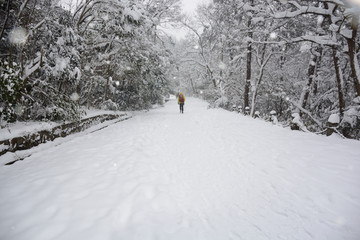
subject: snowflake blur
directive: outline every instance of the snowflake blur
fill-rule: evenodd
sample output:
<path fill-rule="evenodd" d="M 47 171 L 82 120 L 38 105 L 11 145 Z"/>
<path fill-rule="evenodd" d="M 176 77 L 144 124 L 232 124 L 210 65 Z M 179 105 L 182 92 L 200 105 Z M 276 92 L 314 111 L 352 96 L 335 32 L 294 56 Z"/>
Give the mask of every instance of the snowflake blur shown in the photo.
<path fill-rule="evenodd" d="M 75 102 L 75 101 L 79 100 L 80 97 L 78 93 L 74 92 L 71 96 L 71 98 L 70 96 L 71 100 Z"/>
<path fill-rule="evenodd" d="M 26 43 L 28 37 L 27 30 L 25 28 L 21 27 L 16 27 L 10 32 L 9 37 L 9 42 L 12 44 L 17 45 L 21 45 Z"/>
<path fill-rule="evenodd" d="M 226 64 L 222 62 L 220 62 L 218 66 L 221 70 L 225 70 L 226 68 Z"/>
<path fill-rule="evenodd" d="M 270 37 L 271 39 L 275 39 L 277 36 L 278 35 L 274 32 L 272 32 L 271 34 L 270 32 Z"/>
<path fill-rule="evenodd" d="M 349 0 L 350 2 L 355 4 L 359 6 L 360 6 L 360 0 Z"/>

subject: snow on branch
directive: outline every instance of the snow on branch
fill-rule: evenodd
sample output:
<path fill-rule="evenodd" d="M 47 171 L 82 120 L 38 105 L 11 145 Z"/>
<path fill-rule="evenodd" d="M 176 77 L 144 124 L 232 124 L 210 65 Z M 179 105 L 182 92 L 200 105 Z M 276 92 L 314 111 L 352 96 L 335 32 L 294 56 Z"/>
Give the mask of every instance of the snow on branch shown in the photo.
<path fill-rule="evenodd" d="M 260 10 L 258 6 L 253 6 L 248 3 L 246 3 L 243 5 L 243 9 L 246 11 L 250 11 L 259 12 Z"/>
<path fill-rule="evenodd" d="M 30 0 L 25 0 L 20 7 L 17 17 L 18 21 L 19 20 L 22 14 L 22 13 L 29 1 Z"/>
<path fill-rule="evenodd" d="M 302 107 L 297 103 L 291 100 L 287 100 L 302 112 L 308 115 L 318 126 L 322 128 L 322 123 L 318 120 L 313 117 L 310 112 L 305 109 Z"/>
<path fill-rule="evenodd" d="M 180 63 L 191 62 L 196 63 L 197 64 L 204 68 L 207 68 L 207 65 L 205 65 L 202 63 L 193 59 L 185 59 L 180 61 L 182 62 Z"/>
<path fill-rule="evenodd" d="M 251 41 L 252 43 L 263 44 L 272 44 L 283 45 L 286 43 L 293 43 L 302 42 L 306 41 L 316 43 L 320 45 L 334 46 L 338 46 L 341 44 L 335 41 L 337 40 L 329 39 L 329 36 L 325 35 L 323 36 L 319 36 L 305 35 L 307 36 L 302 36 L 290 39 L 286 39 L 282 37 L 283 40 L 281 41 L 257 41 L 253 40 Z"/>
<path fill-rule="evenodd" d="M 332 13 L 327 10 L 311 6 L 300 6 L 297 2 L 291 1 L 288 2 L 292 4 L 299 10 L 293 11 L 289 11 L 279 12 L 274 14 L 274 17 L 278 19 L 287 18 L 293 18 L 300 15 L 304 14 L 313 13 L 311 14 L 328 15 Z"/>
<path fill-rule="evenodd" d="M 74 19 L 76 15 L 79 14 L 79 16 L 76 24 L 79 29 L 79 27 L 80 25 L 86 21 L 86 19 L 90 18 L 93 14 L 93 7 L 96 5 L 107 4 L 107 2 L 106 1 L 98 0 L 87 0 L 86 2 L 82 4 L 78 7 L 73 15 L 73 17 Z"/>
<path fill-rule="evenodd" d="M 293 1 L 288 1 L 288 3 L 296 7 L 298 9 L 294 11 L 289 10 L 281 12 L 280 12 L 274 14 L 274 18 L 279 19 L 289 18 L 293 18 L 301 15 L 308 14 L 323 15 L 330 16 L 332 20 L 333 24 L 341 20 L 341 18 L 333 16 L 333 12 L 336 6 L 336 4 L 331 4 L 329 8 L 330 9 L 317 8 L 319 7 L 311 6 L 303 6 L 298 3 L 299 2 Z"/>
<path fill-rule="evenodd" d="M 43 20 L 37 24 L 37 25 L 32 28 L 32 30 L 35 30 L 41 27 L 41 25 L 45 23 L 45 19 Z"/>
<path fill-rule="evenodd" d="M 315 43 L 322 45 L 333 46 L 338 46 L 339 44 L 339 43 L 331 39 L 330 40 L 328 36 L 316 36 L 306 35 L 308 36 L 303 36 L 295 38 L 292 39 L 287 42 L 294 43 L 303 41 L 307 41 Z"/>
<path fill-rule="evenodd" d="M 340 0 L 319 0 L 319 2 L 332 3 L 339 6 L 345 6 L 344 2 Z"/>
<path fill-rule="evenodd" d="M 32 74 L 41 67 L 42 63 L 42 59 L 45 51 L 41 50 L 41 55 L 37 57 L 37 58 L 33 60 L 33 64 L 30 64 L 25 67 L 25 72 L 23 76 L 22 75 L 22 80 L 24 80 L 24 81 Z"/>
<path fill-rule="evenodd" d="M 29 36 L 33 36 L 34 31 L 41 27 L 46 21 L 44 18 L 42 21 L 41 21 L 33 27 L 31 29 L 29 32 Z"/>
<path fill-rule="evenodd" d="M 29 67 L 26 67 L 24 77 L 23 75 L 22 80 L 25 80 L 26 79 L 40 67 L 41 63 L 39 60 L 38 62 L 37 62 L 33 65 Z"/>

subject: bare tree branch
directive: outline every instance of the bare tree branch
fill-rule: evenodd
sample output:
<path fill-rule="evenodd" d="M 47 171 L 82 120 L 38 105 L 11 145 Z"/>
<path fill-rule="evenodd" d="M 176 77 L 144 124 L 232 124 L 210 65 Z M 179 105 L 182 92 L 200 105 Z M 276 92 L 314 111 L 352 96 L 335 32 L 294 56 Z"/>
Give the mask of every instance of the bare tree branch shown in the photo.
<path fill-rule="evenodd" d="M 7 12 L 6 14 L 5 21 L 4 21 L 0 36 L 0 39 L 2 39 L 3 34 L 8 20 L 10 12 L 10 1 L 12 0 L 8 0 L 7 3 L 6 12 Z"/>

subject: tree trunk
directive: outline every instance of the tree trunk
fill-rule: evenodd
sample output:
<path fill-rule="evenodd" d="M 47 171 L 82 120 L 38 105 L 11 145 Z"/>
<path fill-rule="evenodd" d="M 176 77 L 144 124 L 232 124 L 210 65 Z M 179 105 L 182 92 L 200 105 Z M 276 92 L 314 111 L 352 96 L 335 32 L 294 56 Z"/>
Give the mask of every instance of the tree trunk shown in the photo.
<path fill-rule="evenodd" d="M 308 76 L 308 81 L 306 85 L 303 90 L 301 101 L 301 104 L 302 108 L 306 109 L 307 99 L 308 101 L 311 86 L 315 75 L 315 71 L 317 59 L 317 55 L 312 53 L 309 64 L 307 76 Z"/>
<path fill-rule="evenodd" d="M 223 43 L 223 39 L 221 36 L 220 40 L 221 50 L 220 57 L 220 61 L 222 65 L 224 64 L 224 48 Z M 220 82 L 222 81 L 223 71 L 223 66 L 222 67 L 221 65 L 219 74 L 220 78 Z"/>
<path fill-rule="evenodd" d="M 278 112 L 279 116 L 281 116 L 283 112 L 283 99 L 284 98 L 280 97 L 279 109 Z"/>
<path fill-rule="evenodd" d="M 356 54 L 356 39 L 358 24 L 359 17 L 357 16 L 353 16 L 352 23 L 352 39 L 348 38 L 346 39 L 347 41 L 349 52 L 350 61 L 350 65 L 354 82 L 355 88 L 358 97 L 359 95 L 360 97 L 360 69 Z"/>
<path fill-rule="evenodd" d="M 11 1 L 9 0 L 7 2 L 6 12 L 6 16 L 4 21 L 3 24 L 0 35 L 0 38 L 1 40 L 4 33 L 6 26 L 10 13 L 10 5 Z"/>
<path fill-rule="evenodd" d="M 110 78 L 111 77 L 110 74 L 110 63 L 107 70 L 108 75 L 106 84 L 105 88 L 104 101 L 105 102 L 107 98 L 109 86 Z"/>
<path fill-rule="evenodd" d="M 323 49 L 320 45 L 318 48 L 318 53 L 319 53 L 316 64 L 315 73 L 315 77 L 317 74 L 316 68 L 317 70 L 320 66 L 322 59 Z M 314 96 L 317 95 L 318 91 L 318 81 L 317 79 L 313 79 L 314 83 L 313 84 L 313 94 Z"/>
<path fill-rule="evenodd" d="M 109 83 L 110 77 L 108 77 L 107 80 L 105 88 L 104 101 L 105 102 L 107 98 L 108 93 Z"/>
<path fill-rule="evenodd" d="M 335 69 L 336 73 L 337 86 L 338 90 L 339 100 L 339 104 L 340 116 L 343 116 L 343 114 L 345 106 L 343 95 L 342 86 L 343 80 L 342 82 L 343 77 L 339 64 L 339 59 L 337 55 L 337 51 L 335 46 L 332 46 L 332 52 L 334 64 Z"/>
<path fill-rule="evenodd" d="M 209 65 L 206 65 L 208 74 L 210 79 L 211 79 L 212 82 L 215 89 L 217 88 L 216 80 L 214 79 L 213 74 L 213 73 L 210 68 Z"/>
<path fill-rule="evenodd" d="M 244 94 L 244 109 L 249 106 L 249 95 L 251 83 L 251 69 L 252 51 L 252 42 L 250 41 L 248 41 L 247 46 L 247 63 L 246 78 Z M 248 30 L 248 38 L 252 39 L 251 38 L 253 37 L 253 33 L 250 29 L 251 25 L 251 21 L 252 19 L 250 16 L 247 24 Z M 251 4 L 253 4 L 253 0 L 251 0 Z"/>
<path fill-rule="evenodd" d="M 197 92 L 194 86 L 192 78 L 189 78 L 189 80 L 193 91 L 196 95 Z"/>
<path fill-rule="evenodd" d="M 91 98 L 91 94 L 94 82 L 94 77 L 93 77 L 91 82 L 90 87 L 88 94 L 87 103 L 87 108 L 90 109 L 90 108 L 91 103 L 90 105 L 91 100 L 90 102 Z"/>
<path fill-rule="evenodd" d="M 260 70 L 258 78 L 255 84 L 255 86 L 252 97 L 251 107 L 250 116 L 254 116 L 256 100 L 258 89 L 258 88 L 261 83 L 264 71 L 264 70 L 266 63 L 264 63 L 265 59 L 265 53 L 267 45 L 268 44 L 264 44 L 262 51 L 262 54 L 260 64 Z"/>

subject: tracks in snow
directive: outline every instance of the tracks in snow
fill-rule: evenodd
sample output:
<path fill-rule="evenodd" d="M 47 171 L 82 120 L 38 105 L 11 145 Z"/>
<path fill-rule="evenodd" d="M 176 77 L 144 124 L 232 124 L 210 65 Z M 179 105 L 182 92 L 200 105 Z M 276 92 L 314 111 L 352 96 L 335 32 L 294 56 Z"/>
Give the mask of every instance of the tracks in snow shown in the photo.
<path fill-rule="evenodd" d="M 340 153 L 315 138 L 308 143 L 309 135 L 291 135 L 284 130 L 220 110 L 207 110 L 204 102 L 189 98 L 183 114 L 178 114 L 176 102 L 169 102 L 165 107 L 136 116 L 131 120 L 79 137 L 71 139 L 55 148 L 50 148 L 33 154 L 28 161 L 19 162 L 6 168 L 0 168 L 0 193 L 8 198 L 0 199 L 0 212 L 4 213 L 0 220 L 0 239 L 30 239 L 40 235 L 45 239 L 154 239 L 197 239 L 201 240 L 234 239 L 332 239 L 352 239 L 359 232 L 353 223 L 358 221 L 359 195 L 355 190 L 360 178 L 347 177 L 357 167 L 354 152 L 343 150 L 344 159 L 351 159 L 349 168 L 335 162 L 330 166 L 319 148 L 324 147 L 334 155 Z M 307 151 L 299 151 L 299 145 L 305 147 Z M 347 212 L 350 205 L 353 212 Z M 340 231 L 344 225 L 347 231 Z M 13 226 L 15 231 L 7 231 Z"/>

